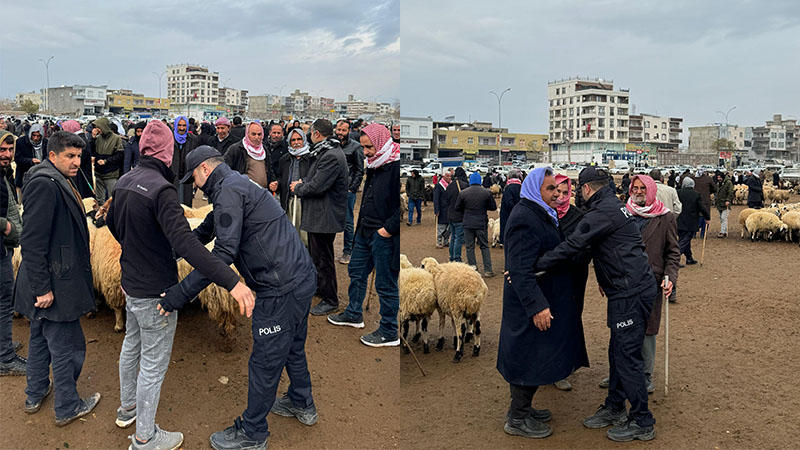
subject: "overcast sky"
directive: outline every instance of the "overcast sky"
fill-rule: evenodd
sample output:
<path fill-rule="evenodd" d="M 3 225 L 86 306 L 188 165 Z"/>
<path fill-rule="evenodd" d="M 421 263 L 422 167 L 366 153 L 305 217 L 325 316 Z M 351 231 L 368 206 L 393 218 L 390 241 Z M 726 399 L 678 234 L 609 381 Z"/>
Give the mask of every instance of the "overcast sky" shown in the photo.
<path fill-rule="evenodd" d="M 761 125 L 775 113 L 800 117 L 800 1 L 699 1 L 695 0 L 495 1 L 490 2 L 401 0 L 401 92 L 403 116 L 431 116 L 437 120 L 453 114 L 458 121 L 478 120 L 498 122 L 498 100 L 487 91 L 513 88 L 502 98 L 503 126 L 517 132 L 547 133 L 548 126 L 547 81 L 577 76 L 612 79 L 616 88 L 627 88 L 637 112 L 684 117 L 684 128 L 726 120 L 717 111 L 737 107 L 728 115 L 728 122 L 749 126 Z"/>
<path fill-rule="evenodd" d="M 250 94 L 278 93 L 283 84 L 283 96 L 297 88 L 313 94 L 344 100 L 349 92 L 364 100 L 393 101 L 399 97 L 399 76 L 398 72 L 400 0 L 332 2 L 323 0 L 283 1 L 219 1 L 174 3 L 169 1 L 101 2 L 84 3 L 46 0 L 3 2 L 3 28 L 0 41 L 0 98 L 14 97 L 16 93 L 44 88 L 46 84 L 45 67 L 39 60 L 55 56 L 50 65 L 50 85 L 97 84 L 132 90 L 150 96 L 158 96 L 158 77 L 152 72 L 163 72 L 169 64 L 191 63 L 204 65 L 220 73 L 220 83 L 231 87 L 249 90 Z M 166 96 L 166 79 L 162 78 L 162 95 Z"/>

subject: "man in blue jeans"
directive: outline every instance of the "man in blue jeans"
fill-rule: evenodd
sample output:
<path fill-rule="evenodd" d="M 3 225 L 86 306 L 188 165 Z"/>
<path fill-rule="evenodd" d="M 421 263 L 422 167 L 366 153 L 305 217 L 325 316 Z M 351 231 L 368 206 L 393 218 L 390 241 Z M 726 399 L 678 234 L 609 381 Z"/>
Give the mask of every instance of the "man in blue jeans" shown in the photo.
<path fill-rule="evenodd" d="M 312 426 L 319 420 L 312 396 L 311 380 L 305 353 L 308 317 L 312 297 L 317 286 L 317 274 L 312 259 L 303 245 L 297 232 L 277 200 L 266 190 L 251 182 L 247 176 L 234 171 L 226 165 L 216 149 L 202 145 L 187 155 L 187 174 L 181 182 L 194 181 L 195 186 L 203 190 L 215 208 L 193 232 L 203 243 L 215 239 L 213 253 L 228 264 L 233 263 L 257 295 L 252 314 L 253 345 L 249 365 L 247 408 L 232 426 L 212 434 L 210 441 L 212 448 L 219 450 L 248 449 L 266 449 L 269 433 L 267 415 L 271 411 L 278 415 L 296 418 L 305 425 Z M 180 284 L 170 287 L 160 305 L 164 314 L 179 308 L 195 297 L 210 283 L 199 271 L 192 271 Z M 288 393 L 276 400 L 277 389 L 284 367 L 290 381 Z"/>
<path fill-rule="evenodd" d="M 397 317 L 399 302 L 398 278 L 399 272 L 399 226 L 401 213 L 399 195 L 399 144 L 393 142 L 389 130 L 379 124 L 370 124 L 362 131 L 361 144 L 367 157 L 367 175 L 359 215 L 353 252 L 348 271 L 351 280 L 349 288 L 349 304 L 343 313 L 328 315 L 328 321 L 334 325 L 364 328 L 362 306 L 370 273 L 375 269 L 375 287 L 379 297 L 381 318 L 378 329 L 360 339 L 363 344 L 373 347 L 399 346 Z"/>
<path fill-rule="evenodd" d="M 347 210 L 343 240 L 343 252 L 338 261 L 343 264 L 348 264 L 351 257 L 354 241 L 354 207 L 358 190 L 361 184 L 364 173 L 364 162 L 363 149 L 359 142 L 350 138 L 350 121 L 344 117 L 336 121 L 335 134 L 341 143 L 343 152 L 347 162 L 349 178 L 347 198 Z"/>
<path fill-rule="evenodd" d="M 408 197 L 408 220 L 407 225 L 411 226 L 414 220 L 414 211 L 416 208 L 417 215 L 416 222 L 419 226 L 421 222 L 421 210 L 424 194 L 424 179 L 420 176 L 419 171 L 415 169 L 406 181 L 406 193 Z"/>
<path fill-rule="evenodd" d="M 465 170 L 461 167 L 456 168 L 452 181 L 445 190 L 448 206 L 447 215 L 451 230 L 451 238 L 449 248 L 449 262 L 462 262 L 461 255 L 464 242 L 463 221 L 463 211 L 457 211 L 455 207 L 461 191 L 469 187 L 468 179 Z"/>

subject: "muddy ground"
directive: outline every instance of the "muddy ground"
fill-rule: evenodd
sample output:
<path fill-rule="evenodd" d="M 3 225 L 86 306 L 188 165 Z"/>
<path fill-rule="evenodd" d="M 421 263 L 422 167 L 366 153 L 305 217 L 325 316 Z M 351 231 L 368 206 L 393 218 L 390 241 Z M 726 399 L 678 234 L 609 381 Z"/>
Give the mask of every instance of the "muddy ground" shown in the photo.
<path fill-rule="evenodd" d="M 589 275 L 583 319 L 591 368 L 582 368 L 569 378 L 574 390 L 565 393 L 547 385 L 536 394 L 533 406 L 552 410 L 554 435 L 538 442 L 504 434 L 503 425 L 509 399 L 508 386 L 495 368 L 502 304 L 503 277 L 488 278 L 489 296 L 482 310 L 482 349 L 479 357 L 472 357 L 469 343 L 461 364 L 452 363 L 453 349 L 423 355 L 420 343 L 414 347 L 428 376 L 423 377 L 410 355 L 401 355 L 401 432 L 403 448 L 463 449 L 564 448 L 579 449 L 644 447 L 654 449 L 698 448 L 711 449 L 773 449 L 796 448 L 800 417 L 800 388 L 795 380 L 800 369 L 797 341 L 800 336 L 800 249 L 796 243 L 740 241 L 737 214 L 744 207 L 736 206 L 731 214 L 729 239 L 716 239 L 720 224 L 715 216 L 706 244 L 705 263 L 679 270 L 678 303 L 670 305 L 670 388 L 668 396 L 664 394 L 664 325 L 657 339 L 656 392 L 648 397 L 656 420 L 657 439 L 648 443 L 618 444 L 606 439 L 605 430 L 584 429 L 581 419 L 593 413 L 606 395 L 597 383 L 608 373 L 606 311 L 606 300 L 600 297 L 593 271 Z M 427 204 L 421 226 L 402 227 L 402 250 L 416 266 L 427 255 L 446 262 L 448 249 L 435 249 L 432 202 Z M 503 250 L 499 247 L 491 250 L 495 272 L 503 273 Z M 702 240 L 693 240 L 695 259 L 700 257 Z M 444 332 L 451 343 L 452 329 L 448 325 Z M 431 327 L 433 339 L 439 336 L 436 325 Z"/>
<path fill-rule="evenodd" d="M 375 349 L 360 344 L 359 336 L 378 327 L 377 298 L 373 296 L 371 309 L 365 316 L 366 329 L 331 326 L 324 317 L 310 316 L 306 349 L 319 421 L 314 427 L 307 427 L 292 419 L 269 415 L 270 432 L 269 447 L 273 449 L 375 449 L 396 448 L 400 445 L 399 385 L 399 359 L 397 348 Z M 207 440 L 212 433 L 230 426 L 247 405 L 247 366 L 252 342 L 249 319 L 241 318 L 235 331 L 233 352 L 222 352 L 225 342 L 205 312 L 194 306 L 180 312 L 170 367 L 163 385 L 156 423 L 166 430 L 184 432 L 185 438 L 184 449 L 211 448 Z M 131 442 L 126 437 L 135 431 L 135 426 L 124 430 L 114 424 L 119 403 L 118 357 L 125 333 L 114 333 L 114 313 L 105 307 L 95 318 L 82 320 L 87 346 L 86 360 L 78 384 L 79 394 L 85 396 L 97 391 L 103 396 L 94 413 L 61 429 L 54 425 L 53 396 L 48 397 L 37 414 L 28 415 L 23 412 L 25 377 L 0 377 L 0 406 L 0 449 L 126 449 Z M 340 300 L 346 306 L 348 285 L 347 266 L 336 263 Z M 13 339 L 28 343 L 29 328 L 26 319 L 14 319 Z M 280 396 L 289 387 L 285 372 L 278 391 Z M 342 246 L 340 233 L 335 243 L 335 251 L 339 254 Z M 205 204 L 198 193 L 195 206 Z M 27 355 L 26 344 L 19 353 Z M 226 385 L 219 380 L 227 377 Z"/>

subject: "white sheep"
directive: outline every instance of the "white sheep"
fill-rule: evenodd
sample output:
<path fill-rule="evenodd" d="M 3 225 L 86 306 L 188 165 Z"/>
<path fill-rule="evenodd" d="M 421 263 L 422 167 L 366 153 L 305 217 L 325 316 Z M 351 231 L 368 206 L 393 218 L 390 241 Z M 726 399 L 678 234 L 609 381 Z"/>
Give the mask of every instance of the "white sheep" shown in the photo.
<path fill-rule="evenodd" d="M 771 240 L 778 234 L 787 230 L 787 225 L 780 220 L 776 215 L 771 213 L 758 211 L 752 214 L 746 219 L 745 224 L 747 229 L 750 234 L 751 241 L 753 241 L 757 238 L 762 239 Z"/>
<path fill-rule="evenodd" d="M 443 313 L 440 317 L 440 337 L 437 343 L 437 350 L 442 350 L 444 343 L 444 315 L 449 315 L 454 329 L 454 345 L 456 352 L 453 361 L 458 363 L 463 355 L 464 343 L 469 342 L 473 326 L 475 341 L 473 349 L 473 356 L 478 356 L 480 351 L 480 309 L 487 296 L 488 288 L 479 273 L 474 269 L 466 264 L 454 262 L 440 264 L 433 258 L 429 257 L 422 260 L 421 266 L 433 275 L 437 298 L 437 302 Z"/>
<path fill-rule="evenodd" d="M 410 321 L 415 323 L 415 333 L 411 341 L 416 342 L 422 337 L 424 353 L 430 353 L 428 338 L 428 322 L 434 311 L 439 311 L 440 320 L 443 320 L 443 312 L 438 308 L 436 290 L 432 274 L 422 268 L 406 267 L 411 265 L 405 256 L 401 254 L 401 268 L 398 279 L 399 295 L 399 305 L 398 322 L 402 328 L 403 338 L 407 339 Z M 408 348 L 403 345 L 404 351 L 409 352 Z"/>
<path fill-rule="evenodd" d="M 499 242 L 500 236 L 500 218 L 496 219 L 490 219 L 488 229 L 492 247 L 496 247 Z M 502 244 L 499 245 L 502 247 Z"/>
<path fill-rule="evenodd" d="M 787 226 L 787 241 L 792 241 L 796 237 L 800 237 L 800 211 L 789 211 L 785 212 L 781 218 L 782 222 Z"/>
<path fill-rule="evenodd" d="M 748 231 L 746 227 L 746 219 L 752 214 L 759 210 L 751 208 L 746 208 L 739 212 L 738 221 L 742 228 L 741 234 L 741 238 L 744 239 L 745 237 L 745 233 Z"/>

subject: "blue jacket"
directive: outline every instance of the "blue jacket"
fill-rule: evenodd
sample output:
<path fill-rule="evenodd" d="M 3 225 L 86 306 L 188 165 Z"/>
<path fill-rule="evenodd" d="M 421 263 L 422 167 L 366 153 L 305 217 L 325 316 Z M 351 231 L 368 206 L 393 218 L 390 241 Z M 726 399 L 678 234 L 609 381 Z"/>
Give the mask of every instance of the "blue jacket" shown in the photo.
<path fill-rule="evenodd" d="M 217 237 L 212 253 L 227 264 L 234 264 L 250 289 L 256 292 L 258 297 L 273 297 L 282 296 L 295 289 L 309 278 L 309 274 L 316 273 L 314 265 L 297 232 L 278 202 L 268 191 L 251 182 L 247 176 L 238 173 L 222 162 L 213 170 L 202 189 L 213 204 L 213 210 L 194 232 L 202 243 L 206 243 Z M 193 271 L 179 284 L 186 298 L 193 298 L 209 284 L 209 280 L 197 271 Z"/>
<path fill-rule="evenodd" d="M 134 136 L 129 139 L 124 145 L 124 160 L 122 170 L 122 174 L 125 174 L 138 165 L 139 159 L 140 154 L 139 143 L 140 138 Z"/>

